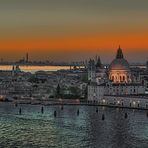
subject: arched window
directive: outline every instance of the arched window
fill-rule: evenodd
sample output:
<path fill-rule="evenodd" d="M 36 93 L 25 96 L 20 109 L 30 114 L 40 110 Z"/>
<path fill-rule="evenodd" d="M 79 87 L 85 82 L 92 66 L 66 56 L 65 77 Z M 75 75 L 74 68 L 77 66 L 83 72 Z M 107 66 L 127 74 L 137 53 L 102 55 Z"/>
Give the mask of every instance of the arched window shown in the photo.
<path fill-rule="evenodd" d="M 125 81 L 125 76 L 123 76 L 123 81 Z"/>
<path fill-rule="evenodd" d="M 114 81 L 114 76 L 112 76 L 112 81 Z"/>
<path fill-rule="evenodd" d="M 122 82 L 122 76 L 120 76 L 120 82 Z"/>

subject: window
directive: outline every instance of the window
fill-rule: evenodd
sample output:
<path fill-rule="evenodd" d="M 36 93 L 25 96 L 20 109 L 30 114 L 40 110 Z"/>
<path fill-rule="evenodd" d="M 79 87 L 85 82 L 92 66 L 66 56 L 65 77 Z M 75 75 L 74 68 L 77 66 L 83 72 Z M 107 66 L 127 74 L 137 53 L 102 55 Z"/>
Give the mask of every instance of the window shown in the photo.
<path fill-rule="evenodd" d="M 123 81 L 125 81 L 125 76 L 123 76 Z"/>
<path fill-rule="evenodd" d="M 122 77 L 120 75 L 120 82 L 122 82 Z"/>
<path fill-rule="evenodd" d="M 114 81 L 114 76 L 112 76 L 112 81 Z"/>

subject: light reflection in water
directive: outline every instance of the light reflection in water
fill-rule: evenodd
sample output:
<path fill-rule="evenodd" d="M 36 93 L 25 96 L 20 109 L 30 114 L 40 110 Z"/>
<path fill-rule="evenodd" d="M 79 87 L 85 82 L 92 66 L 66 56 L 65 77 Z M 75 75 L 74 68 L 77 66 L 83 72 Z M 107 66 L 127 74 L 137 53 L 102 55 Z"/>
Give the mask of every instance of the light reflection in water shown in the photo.
<path fill-rule="evenodd" d="M 126 147 L 135 148 L 141 148 L 148 147 L 148 119 L 146 116 L 146 111 L 139 111 L 135 110 L 134 113 L 132 110 L 122 109 L 117 110 L 112 108 L 106 108 L 98 107 L 98 113 L 96 113 L 96 107 L 90 106 L 64 106 L 64 109 L 62 111 L 60 106 L 44 106 L 44 114 L 41 113 L 41 106 L 21 105 L 16 107 L 10 103 L 0 103 L 0 146 L 3 147 L 57 147 L 88 148 L 86 147 L 95 148 L 111 148 L 109 147 L 118 148 L 128 148 Z M 20 107 L 22 108 L 22 115 L 17 114 Z M 105 120 L 103 122 L 101 118 L 102 114 L 106 115 L 105 116 Z M 128 118 L 126 120 L 124 117 L 125 112 L 128 114 Z M 54 117 L 54 113 L 55 109 L 57 112 L 57 117 Z M 77 116 L 77 112 L 78 108 L 80 112 L 79 116 Z"/>

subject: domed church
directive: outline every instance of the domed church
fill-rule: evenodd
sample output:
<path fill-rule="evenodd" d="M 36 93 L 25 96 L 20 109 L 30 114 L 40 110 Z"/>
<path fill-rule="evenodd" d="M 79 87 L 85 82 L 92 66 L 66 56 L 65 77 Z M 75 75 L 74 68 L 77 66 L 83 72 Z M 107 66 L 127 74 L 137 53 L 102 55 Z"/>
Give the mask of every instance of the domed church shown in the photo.
<path fill-rule="evenodd" d="M 111 63 L 109 67 L 109 78 L 112 82 L 117 84 L 126 83 L 130 83 L 131 81 L 131 73 L 128 61 L 125 59 L 121 48 L 120 49 L 120 45 L 117 51 L 116 57 Z"/>
<path fill-rule="evenodd" d="M 145 93 L 145 87 L 144 83 L 141 82 L 143 81 L 135 81 L 133 78 L 133 69 L 130 69 L 130 66 L 128 62 L 124 57 L 122 50 L 119 45 L 119 47 L 117 50 L 116 56 L 114 60 L 111 63 L 108 69 L 104 67 L 104 73 L 107 73 L 103 75 L 102 74 L 103 68 L 99 67 L 98 68 L 97 70 L 93 70 L 93 68 L 89 68 L 88 71 L 88 75 L 89 77 L 94 79 L 89 79 L 88 88 L 88 101 L 91 102 L 96 102 L 100 103 L 120 105 L 128 107 L 132 107 L 132 99 L 133 101 L 133 105 L 137 105 L 137 106 L 145 104 L 146 100 L 146 99 L 141 100 L 141 97 L 140 100 L 137 96 L 144 95 Z M 94 64 L 96 62 L 93 62 L 93 66 Z M 132 98 L 136 96 L 137 98 Z M 94 65 L 94 69 L 96 69 Z"/>

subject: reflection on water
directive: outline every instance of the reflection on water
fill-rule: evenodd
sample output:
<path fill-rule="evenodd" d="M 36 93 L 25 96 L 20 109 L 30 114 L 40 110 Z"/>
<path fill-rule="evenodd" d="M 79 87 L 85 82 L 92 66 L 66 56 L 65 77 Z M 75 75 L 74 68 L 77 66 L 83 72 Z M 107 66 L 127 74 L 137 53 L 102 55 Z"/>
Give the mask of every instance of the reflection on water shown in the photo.
<path fill-rule="evenodd" d="M 53 71 L 62 70 L 60 69 L 65 70 L 70 69 L 70 67 L 68 66 L 20 66 L 20 69 L 25 72 L 29 72 L 34 73 L 34 72 L 42 70 L 40 71 Z M 12 70 L 12 66 L 10 65 L 0 65 L 0 70 Z"/>
<path fill-rule="evenodd" d="M 103 109 L 102 107 L 98 107 L 98 113 L 96 113 L 96 107 L 90 106 L 64 106 L 64 110 L 61 110 L 60 106 L 48 106 L 44 107 L 44 114 L 41 114 L 41 106 L 21 105 L 22 111 L 22 115 L 19 115 L 18 112 L 20 106 L 16 107 L 12 104 L 0 103 L 0 147 L 31 147 L 39 148 L 42 147 L 57 147 L 68 148 L 66 147 L 75 148 L 111 148 L 148 148 L 148 119 L 146 116 L 146 111 L 139 111 L 127 110 L 121 109 L 119 110 L 108 108 Z M 126 111 L 129 114 L 127 119 L 123 118 Z M 103 113 L 106 116 L 104 121 L 100 120 Z M 77 116 L 77 109 L 81 110 L 79 116 Z M 53 114 L 56 109 L 57 113 L 56 119 Z"/>

